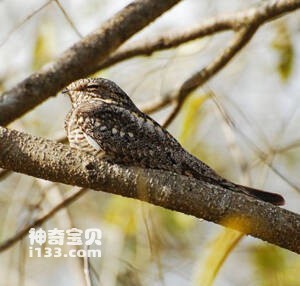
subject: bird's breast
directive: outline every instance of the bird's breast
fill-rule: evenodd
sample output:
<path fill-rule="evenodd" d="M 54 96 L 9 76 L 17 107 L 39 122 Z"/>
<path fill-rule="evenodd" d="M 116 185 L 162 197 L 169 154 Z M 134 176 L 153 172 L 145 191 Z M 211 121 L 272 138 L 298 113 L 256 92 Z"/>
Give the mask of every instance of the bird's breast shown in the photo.
<path fill-rule="evenodd" d="M 78 117 L 75 109 L 70 115 L 67 122 L 66 123 L 68 139 L 70 144 L 70 147 L 78 149 L 82 151 L 87 152 L 93 154 L 97 154 L 101 149 L 100 145 L 91 137 L 84 132 L 83 131 L 81 127 L 84 123 L 82 117 Z"/>

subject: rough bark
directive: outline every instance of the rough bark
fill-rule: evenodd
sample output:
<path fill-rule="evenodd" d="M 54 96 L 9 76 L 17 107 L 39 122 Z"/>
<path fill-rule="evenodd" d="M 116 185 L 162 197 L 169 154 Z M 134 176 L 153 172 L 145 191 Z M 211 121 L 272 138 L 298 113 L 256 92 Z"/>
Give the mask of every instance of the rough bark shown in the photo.
<path fill-rule="evenodd" d="M 20 132 L 0 127 L 0 167 L 47 180 L 94 189 L 94 190 L 107 192 L 141 200 L 166 208 L 224 225 L 269 242 L 300 254 L 300 215 L 270 204 L 253 199 L 242 194 L 233 192 L 211 184 L 164 171 L 135 168 L 109 164 L 94 157 L 69 148 L 65 145 L 48 140 L 31 136 Z"/>

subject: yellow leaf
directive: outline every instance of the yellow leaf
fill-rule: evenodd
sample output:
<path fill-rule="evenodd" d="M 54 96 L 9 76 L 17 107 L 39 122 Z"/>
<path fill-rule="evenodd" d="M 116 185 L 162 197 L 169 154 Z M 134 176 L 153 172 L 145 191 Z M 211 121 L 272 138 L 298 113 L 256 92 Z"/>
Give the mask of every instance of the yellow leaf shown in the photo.
<path fill-rule="evenodd" d="M 277 70 L 282 80 L 282 81 L 286 81 L 290 76 L 292 72 L 293 68 L 294 60 L 294 50 L 290 32 L 287 25 L 285 21 L 281 20 L 283 21 L 278 22 L 276 26 L 276 33 L 275 37 L 272 42 L 272 47 L 277 53 Z"/>
<path fill-rule="evenodd" d="M 128 199 L 121 197 L 116 196 L 112 198 L 107 206 L 107 210 L 104 217 L 108 223 L 114 224 L 121 228 L 125 234 L 130 235 L 134 235 L 136 231 L 137 217 L 137 211 L 139 208 L 138 201 Z"/>
<path fill-rule="evenodd" d="M 55 33 L 54 28 L 52 23 L 46 20 L 44 20 L 38 27 L 36 39 L 33 54 L 33 69 L 38 69 L 46 63 L 51 61 L 53 59 L 55 48 L 55 43 L 54 38 Z"/>
<path fill-rule="evenodd" d="M 265 286 L 272 285 L 288 285 L 286 286 L 300 285 L 300 278 L 299 274 L 300 266 L 300 260 L 298 255 L 294 254 L 275 246 L 266 244 L 267 245 L 260 245 L 252 249 L 252 253 L 251 251 L 255 269 L 256 267 L 255 272 L 258 277 L 259 285 Z"/>
<path fill-rule="evenodd" d="M 183 108 L 183 115 L 182 128 L 181 132 L 179 136 L 179 142 L 188 150 L 192 149 L 189 143 L 194 141 L 194 135 L 198 125 L 199 121 L 200 115 L 199 111 L 201 107 L 210 96 L 210 95 L 206 93 L 207 94 L 194 94 L 189 97 L 185 102 Z M 192 140 L 190 140 L 192 135 Z"/>
<path fill-rule="evenodd" d="M 213 283 L 220 269 L 228 256 L 244 235 L 243 233 L 226 228 L 220 233 L 212 244 L 208 251 L 210 251 L 204 261 L 205 262 L 201 261 L 197 267 L 194 280 L 193 285 L 205 286 L 209 286 L 213 285 Z"/>

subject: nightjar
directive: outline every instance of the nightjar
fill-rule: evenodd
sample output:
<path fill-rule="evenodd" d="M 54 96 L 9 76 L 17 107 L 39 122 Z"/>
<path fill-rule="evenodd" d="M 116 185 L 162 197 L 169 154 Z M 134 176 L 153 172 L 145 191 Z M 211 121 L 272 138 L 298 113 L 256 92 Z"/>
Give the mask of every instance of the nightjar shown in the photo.
<path fill-rule="evenodd" d="M 111 162 L 130 166 L 166 170 L 224 187 L 233 191 L 239 192 L 276 205 L 284 205 L 284 198 L 278 194 L 267 192 L 236 184 L 227 180 L 219 175 L 207 165 L 186 151 L 172 135 L 151 118 L 139 110 L 125 92 L 116 84 L 108 79 L 98 78 L 78 79 L 62 91 L 70 96 L 72 108 L 68 114 L 65 123 L 65 127 L 71 147 L 100 156 Z"/>

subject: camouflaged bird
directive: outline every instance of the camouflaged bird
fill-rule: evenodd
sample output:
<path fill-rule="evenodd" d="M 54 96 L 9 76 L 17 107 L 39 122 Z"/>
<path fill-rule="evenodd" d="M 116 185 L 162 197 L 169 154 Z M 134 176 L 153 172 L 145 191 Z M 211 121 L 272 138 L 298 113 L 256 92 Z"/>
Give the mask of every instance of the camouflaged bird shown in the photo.
<path fill-rule="evenodd" d="M 71 147 L 100 156 L 109 161 L 115 163 L 146 168 L 165 170 L 188 176 L 244 194 L 277 205 L 284 205 L 284 198 L 278 194 L 258 190 L 236 184 L 223 178 L 207 165 L 186 151 L 172 135 L 151 118 L 139 110 L 124 91 L 116 84 L 108 79 L 98 78 L 89 79 L 81 79 L 70 84 L 63 92 L 68 94 L 72 103 L 72 109 L 68 114 L 65 122 L 65 126 Z"/>

